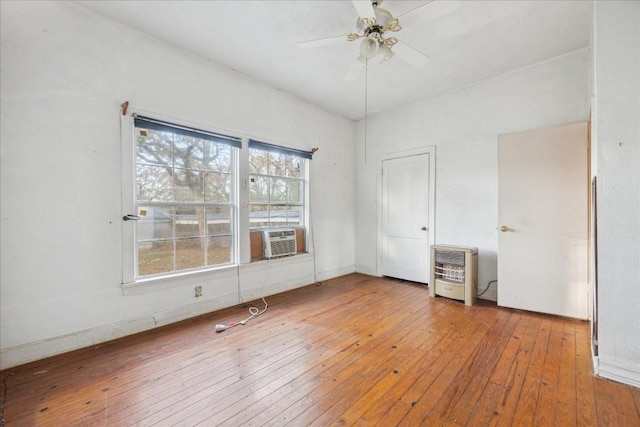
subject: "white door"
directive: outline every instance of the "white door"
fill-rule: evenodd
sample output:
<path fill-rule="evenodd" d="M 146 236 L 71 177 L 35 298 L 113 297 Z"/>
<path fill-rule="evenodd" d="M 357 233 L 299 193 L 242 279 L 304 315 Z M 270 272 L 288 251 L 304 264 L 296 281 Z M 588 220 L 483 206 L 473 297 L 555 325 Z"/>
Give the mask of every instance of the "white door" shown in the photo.
<path fill-rule="evenodd" d="M 578 123 L 545 129 L 500 135 L 498 140 L 499 174 L 498 221 L 498 305 L 583 319 L 588 318 L 588 221 L 587 123 Z"/>
<path fill-rule="evenodd" d="M 423 283 L 427 283 L 429 276 L 429 201 L 430 153 L 422 154 L 385 160 L 382 163 L 382 275 Z"/>

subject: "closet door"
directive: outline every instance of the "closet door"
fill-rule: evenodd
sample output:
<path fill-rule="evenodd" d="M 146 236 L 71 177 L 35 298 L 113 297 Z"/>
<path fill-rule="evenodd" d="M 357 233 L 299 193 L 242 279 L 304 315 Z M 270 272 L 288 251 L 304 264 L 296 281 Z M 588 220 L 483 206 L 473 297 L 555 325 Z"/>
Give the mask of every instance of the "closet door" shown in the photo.
<path fill-rule="evenodd" d="M 430 199 L 430 153 L 422 154 L 383 160 L 382 168 L 382 275 L 423 283 L 427 283 L 429 279 L 430 253 L 429 207 Z"/>

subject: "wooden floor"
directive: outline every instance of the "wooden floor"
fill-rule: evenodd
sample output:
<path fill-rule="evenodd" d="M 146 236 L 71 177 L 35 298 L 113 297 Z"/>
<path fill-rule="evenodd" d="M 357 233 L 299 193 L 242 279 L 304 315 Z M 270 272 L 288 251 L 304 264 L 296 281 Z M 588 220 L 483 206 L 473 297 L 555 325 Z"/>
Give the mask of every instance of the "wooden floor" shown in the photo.
<path fill-rule="evenodd" d="M 214 325 L 246 319 L 247 308 L 235 307 L 184 322 L 1 372 L 4 423 L 8 426 L 127 425 L 324 426 L 335 425 L 426 426 L 440 425 L 569 426 L 640 426 L 640 390 L 592 376 L 587 322 L 502 308 L 486 303 L 471 307 L 441 298 L 430 298 L 426 287 L 406 282 L 354 274 L 268 298 L 269 311 L 248 323 L 217 334 Z"/>

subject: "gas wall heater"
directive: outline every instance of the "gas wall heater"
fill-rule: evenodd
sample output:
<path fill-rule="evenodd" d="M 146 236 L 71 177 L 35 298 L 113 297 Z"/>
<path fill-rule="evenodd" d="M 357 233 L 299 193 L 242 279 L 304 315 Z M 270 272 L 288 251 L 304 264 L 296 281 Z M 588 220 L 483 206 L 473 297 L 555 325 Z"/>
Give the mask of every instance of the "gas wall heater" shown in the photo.
<path fill-rule="evenodd" d="M 264 230 L 263 233 L 264 257 L 268 259 L 295 254 L 297 251 L 296 234 L 294 229 L 278 229 L 276 230 Z"/>
<path fill-rule="evenodd" d="M 475 304 L 477 296 L 477 264 L 478 252 L 477 248 L 472 247 L 436 245 L 431 245 L 431 275 L 429 285 L 429 291 L 431 296 L 438 295 L 449 298 L 464 301 L 466 306 Z"/>

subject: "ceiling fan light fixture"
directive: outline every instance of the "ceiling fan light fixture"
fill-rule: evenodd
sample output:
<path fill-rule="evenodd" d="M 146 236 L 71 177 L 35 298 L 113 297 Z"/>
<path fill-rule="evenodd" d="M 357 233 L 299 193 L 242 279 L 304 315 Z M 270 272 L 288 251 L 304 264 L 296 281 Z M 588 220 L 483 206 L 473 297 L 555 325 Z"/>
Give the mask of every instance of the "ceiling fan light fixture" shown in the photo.
<path fill-rule="evenodd" d="M 394 53 L 386 44 L 382 43 L 381 43 L 379 47 L 378 55 L 380 58 L 380 62 L 382 63 L 387 61 L 393 57 Z"/>
<path fill-rule="evenodd" d="M 371 35 L 362 40 L 360 47 L 360 52 L 361 56 L 364 60 L 368 60 L 374 58 L 378 53 L 380 49 L 380 45 L 376 37 Z"/>

